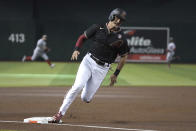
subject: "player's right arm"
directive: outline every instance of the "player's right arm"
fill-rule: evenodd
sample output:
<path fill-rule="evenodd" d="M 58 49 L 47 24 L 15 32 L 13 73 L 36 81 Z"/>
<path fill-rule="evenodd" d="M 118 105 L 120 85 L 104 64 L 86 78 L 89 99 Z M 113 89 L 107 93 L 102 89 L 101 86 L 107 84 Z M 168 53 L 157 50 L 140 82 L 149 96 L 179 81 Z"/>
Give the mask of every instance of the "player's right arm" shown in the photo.
<path fill-rule="evenodd" d="M 77 60 L 78 56 L 80 53 L 80 49 L 85 41 L 86 40 L 92 37 L 93 37 L 96 32 L 98 28 L 98 25 L 95 24 L 93 25 L 86 30 L 82 35 L 80 35 L 76 43 L 75 48 L 75 49 L 72 55 L 71 60 Z"/>
<path fill-rule="evenodd" d="M 80 54 L 79 50 L 84 42 L 87 38 L 83 33 L 78 39 L 75 46 L 75 49 L 72 55 L 71 60 L 77 60 L 79 54 Z"/>

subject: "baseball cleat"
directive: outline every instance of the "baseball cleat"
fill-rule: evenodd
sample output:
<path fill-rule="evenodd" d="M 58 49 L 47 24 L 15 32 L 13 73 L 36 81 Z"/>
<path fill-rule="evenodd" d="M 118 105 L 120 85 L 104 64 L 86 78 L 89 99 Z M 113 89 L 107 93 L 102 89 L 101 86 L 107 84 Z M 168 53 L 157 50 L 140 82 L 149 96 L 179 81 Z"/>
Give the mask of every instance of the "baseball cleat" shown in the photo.
<path fill-rule="evenodd" d="M 62 123 L 61 118 L 64 116 L 60 113 L 62 112 L 60 112 L 54 115 L 52 120 L 48 122 L 51 123 Z"/>
<path fill-rule="evenodd" d="M 26 59 L 26 56 L 23 56 L 22 61 L 23 63 Z"/>
<path fill-rule="evenodd" d="M 55 67 L 55 64 L 51 64 L 50 67 L 53 68 Z"/>

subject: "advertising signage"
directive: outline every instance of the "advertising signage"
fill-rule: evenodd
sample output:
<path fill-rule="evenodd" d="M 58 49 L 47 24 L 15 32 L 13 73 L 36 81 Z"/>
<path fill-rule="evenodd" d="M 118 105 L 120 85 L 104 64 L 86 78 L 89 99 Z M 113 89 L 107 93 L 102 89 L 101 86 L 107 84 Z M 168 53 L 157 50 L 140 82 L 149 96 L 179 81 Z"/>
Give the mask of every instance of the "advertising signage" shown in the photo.
<path fill-rule="evenodd" d="M 130 48 L 129 56 L 128 57 L 127 61 L 130 62 L 166 62 L 166 51 L 167 45 L 169 41 L 169 28 L 165 28 L 161 27 L 162 28 L 156 27 L 122 27 L 123 32 L 126 34 L 127 38 L 128 45 Z"/>

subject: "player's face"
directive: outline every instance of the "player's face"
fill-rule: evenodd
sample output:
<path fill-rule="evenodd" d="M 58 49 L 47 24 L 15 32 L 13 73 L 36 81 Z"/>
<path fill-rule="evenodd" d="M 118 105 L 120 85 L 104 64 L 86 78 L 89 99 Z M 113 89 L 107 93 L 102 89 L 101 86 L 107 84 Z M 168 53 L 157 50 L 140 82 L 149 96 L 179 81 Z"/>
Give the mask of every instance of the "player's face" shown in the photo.
<path fill-rule="evenodd" d="M 43 40 L 46 41 L 47 39 L 47 37 L 43 37 Z"/>
<path fill-rule="evenodd" d="M 115 29 L 119 28 L 123 21 L 117 17 L 114 17 L 116 18 L 112 21 L 110 21 L 111 25 L 110 23 L 111 26 L 111 29 Z"/>
<path fill-rule="evenodd" d="M 116 18 L 112 21 L 109 21 L 108 26 L 108 27 L 110 30 L 114 30 L 118 29 L 120 25 L 121 25 L 123 21 L 117 17 L 114 17 Z"/>
<path fill-rule="evenodd" d="M 116 16 L 114 21 L 113 21 L 116 27 L 118 27 L 122 24 L 122 20 L 117 17 Z"/>

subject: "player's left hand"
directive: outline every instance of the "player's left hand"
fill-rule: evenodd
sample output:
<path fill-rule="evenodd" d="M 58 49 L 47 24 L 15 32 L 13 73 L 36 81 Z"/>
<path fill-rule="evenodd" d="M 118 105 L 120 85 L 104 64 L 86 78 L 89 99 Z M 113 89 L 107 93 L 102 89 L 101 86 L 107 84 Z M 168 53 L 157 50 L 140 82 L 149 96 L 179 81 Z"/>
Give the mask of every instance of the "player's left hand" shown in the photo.
<path fill-rule="evenodd" d="M 114 84 L 115 83 L 117 82 L 117 75 L 116 77 L 113 73 L 110 77 L 110 79 L 111 81 L 109 86 L 112 87 Z"/>

